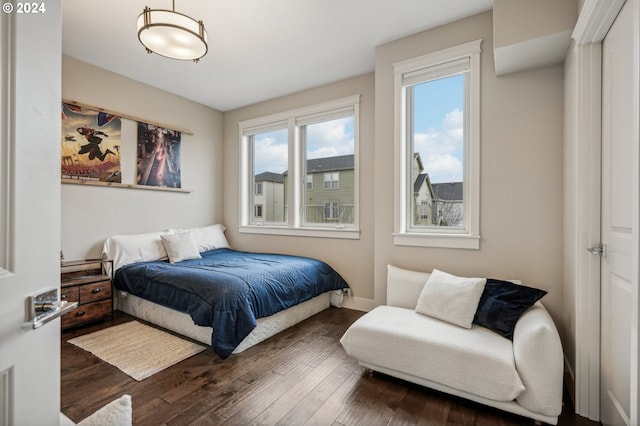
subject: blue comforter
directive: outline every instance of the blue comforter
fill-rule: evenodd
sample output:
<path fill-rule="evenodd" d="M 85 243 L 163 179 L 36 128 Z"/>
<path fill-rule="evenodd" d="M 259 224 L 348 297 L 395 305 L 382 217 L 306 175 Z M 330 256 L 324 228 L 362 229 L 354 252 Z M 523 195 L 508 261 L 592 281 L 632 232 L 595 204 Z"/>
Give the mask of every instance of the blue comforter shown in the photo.
<path fill-rule="evenodd" d="M 202 259 L 194 259 L 171 264 L 165 261 L 144 262 L 127 265 L 118 269 L 115 275 L 115 287 L 140 297 L 185 313 L 189 314 L 196 325 L 213 327 L 212 349 L 223 358 L 227 358 L 240 343 L 255 327 L 257 318 L 269 316 L 328 291 L 349 288 L 347 284 L 339 274 L 324 262 L 314 259 L 288 255 L 242 252 L 224 248 L 202 252 Z"/>

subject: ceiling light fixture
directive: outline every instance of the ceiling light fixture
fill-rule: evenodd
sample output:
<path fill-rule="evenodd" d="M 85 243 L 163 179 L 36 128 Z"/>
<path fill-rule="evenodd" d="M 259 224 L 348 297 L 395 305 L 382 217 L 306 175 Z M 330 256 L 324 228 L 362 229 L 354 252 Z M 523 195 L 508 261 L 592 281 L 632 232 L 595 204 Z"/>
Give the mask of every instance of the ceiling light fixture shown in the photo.
<path fill-rule="evenodd" d="M 153 53 L 173 59 L 182 60 L 192 60 L 196 62 L 207 53 L 208 49 L 206 32 L 202 20 L 198 21 L 188 16 L 175 11 L 175 0 L 173 0 L 173 10 L 153 9 L 146 7 L 137 19 L 138 38 L 149 54 Z"/>

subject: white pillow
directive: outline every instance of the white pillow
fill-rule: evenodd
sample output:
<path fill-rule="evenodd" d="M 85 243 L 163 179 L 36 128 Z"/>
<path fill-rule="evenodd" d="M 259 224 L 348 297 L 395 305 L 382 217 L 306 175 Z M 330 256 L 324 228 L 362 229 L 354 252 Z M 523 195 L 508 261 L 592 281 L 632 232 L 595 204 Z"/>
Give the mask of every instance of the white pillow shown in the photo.
<path fill-rule="evenodd" d="M 229 244 L 224 234 L 226 227 L 220 223 L 208 226 L 188 229 L 186 230 L 175 230 L 175 232 L 189 231 L 191 232 L 200 252 L 202 252 L 218 248 L 230 248 Z"/>
<path fill-rule="evenodd" d="M 185 260 L 201 258 L 200 253 L 191 232 L 178 232 L 180 233 L 169 234 L 161 236 L 162 242 L 165 248 L 171 264 Z"/>
<path fill-rule="evenodd" d="M 169 232 L 154 232 L 152 233 L 121 235 L 116 235 L 111 237 L 106 240 L 103 246 L 103 256 L 114 261 L 114 270 L 131 263 L 147 261 L 151 261 L 167 259 L 167 253 L 161 240 L 161 236 Z"/>
<path fill-rule="evenodd" d="M 388 272 L 387 275 L 387 296 L 386 305 L 400 307 L 414 310 L 418 299 L 431 273 L 418 272 L 400 268 L 392 265 L 387 265 Z"/>
<path fill-rule="evenodd" d="M 434 269 L 421 292 L 415 311 L 465 328 L 470 329 L 483 291 L 486 283 L 486 278 L 468 278 L 460 277 Z"/>

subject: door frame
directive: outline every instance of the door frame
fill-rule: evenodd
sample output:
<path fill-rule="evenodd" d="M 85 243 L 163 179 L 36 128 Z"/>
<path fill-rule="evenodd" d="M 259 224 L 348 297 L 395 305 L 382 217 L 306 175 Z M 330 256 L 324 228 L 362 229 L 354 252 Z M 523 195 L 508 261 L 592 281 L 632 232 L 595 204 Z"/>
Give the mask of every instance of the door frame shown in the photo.
<path fill-rule="evenodd" d="M 600 258 L 586 253 L 586 248 L 599 245 L 600 239 L 601 119 L 602 59 L 601 55 L 602 43 L 608 31 L 624 4 L 625 0 L 586 0 L 581 11 L 573 33 L 577 58 L 576 126 L 577 153 L 581 161 L 577 161 L 576 198 L 576 224 L 577 242 L 574 248 L 576 278 L 575 285 L 575 412 L 593 420 L 600 420 L 600 334 L 592 331 L 600 329 Z M 640 330 L 639 315 L 640 299 L 638 289 L 639 281 L 640 239 L 638 233 L 640 222 L 639 202 L 640 198 L 640 151 L 638 144 L 634 144 L 632 195 L 634 230 L 632 237 L 632 304 L 630 386 L 630 424 L 637 424 L 640 418 L 638 394 L 639 350 L 638 334 Z M 638 47 L 640 20 L 640 0 L 626 0 L 633 4 L 635 56 L 633 60 L 635 72 L 632 90 L 636 95 L 633 114 L 634 139 L 638 140 L 640 124 L 639 86 L 638 75 L 639 66 Z"/>

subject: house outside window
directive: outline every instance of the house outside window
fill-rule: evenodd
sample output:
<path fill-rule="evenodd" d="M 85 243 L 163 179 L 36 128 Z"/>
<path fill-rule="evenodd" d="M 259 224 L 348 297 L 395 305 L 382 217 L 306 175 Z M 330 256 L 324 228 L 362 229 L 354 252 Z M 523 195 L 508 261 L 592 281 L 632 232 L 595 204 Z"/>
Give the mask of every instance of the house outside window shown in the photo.
<path fill-rule="evenodd" d="M 327 189 L 338 189 L 339 187 L 339 175 L 338 171 L 333 173 L 325 173 L 324 176 L 324 188 Z"/>
<path fill-rule="evenodd" d="M 395 189 L 394 244 L 406 245 L 479 249 L 479 119 L 480 51 L 481 39 L 465 44 L 394 64 L 395 116 L 395 127 L 396 171 L 399 184 Z M 445 188 L 456 188 L 455 200 L 452 194 L 446 193 Z M 439 186 L 442 191 L 434 190 Z"/>
<path fill-rule="evenodd" d="M 277 125 L 264 129 L 249 136 L 247 142 L 251 149 L 248 161 L 252 170 L 249 183 L 255 189 L 247 196 L 248 200 L 247 209 L 254 210 L 249 220 L 254 224 L 283 224 L 286 220 L 286 208 L 284 194 L 284 183 L 283 172 L 287 169 L 288 147 L 288 130 L 279 122 Z M 278 155 L 278 161 L 273 161 L 275 151 Z M 259 209 L 261 214 L 256 214 Z"/>
<path fill-rule="evenodd" d="M 354 154 L 311 159 L 306 162 L 307 173 L 318 183 L 313 190 L 307 190 L 305 196 L 306 207 L 304 221 L 311 226 L 321 226 L 326 223 L 337 224 L 347 227 L 354 223 L 355 213 L 354 186 L 355 182 L 354 165 Z M 331 205 L 333 210 L 328 214 L 327 205 Z"/>
<path fill-rule="evenodd" d="M 241 171 L 241 221 L 240 232 L 287 235 L 301 235 L 344 238 L 359 238 L 358 192 L 359 188 L 358 141 L 359 95 L 334 101 L 247 121 L 240 123 L 242 164 Z M 262 205 L 263 219 L 258 219 L 252 210 L 257 203 Z M 262 196 L 246 190 L 257 183 L 262 185 Z M 281 205 L 277 205 L 278 200 L 282 200 Z"/>

